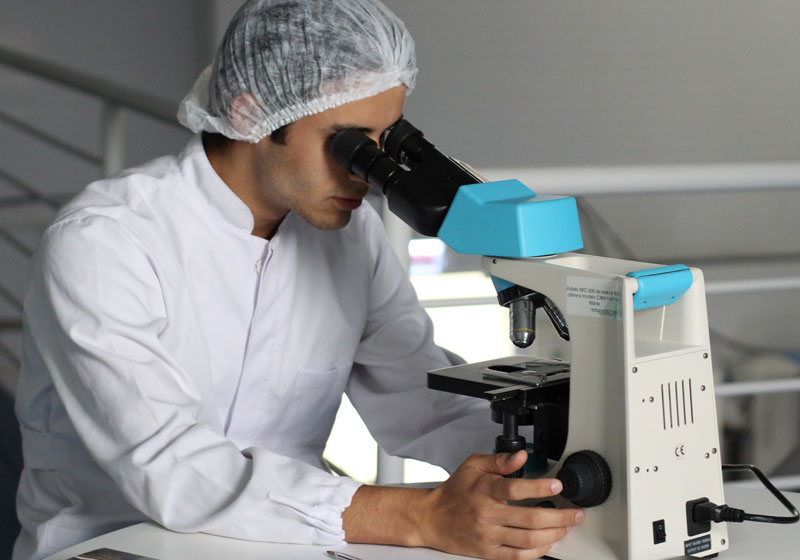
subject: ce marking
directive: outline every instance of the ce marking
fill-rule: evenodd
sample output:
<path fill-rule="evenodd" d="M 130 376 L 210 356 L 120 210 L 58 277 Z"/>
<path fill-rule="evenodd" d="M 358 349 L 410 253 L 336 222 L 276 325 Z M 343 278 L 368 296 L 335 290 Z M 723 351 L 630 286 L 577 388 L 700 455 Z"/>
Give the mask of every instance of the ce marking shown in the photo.
<path fill-rule="evenodd" d="M 676 457 L 679 459 L 683 458 L 686 454 L 685 449 L 685 445 L 682 444 L 676 447 L 674 452 Z"/>

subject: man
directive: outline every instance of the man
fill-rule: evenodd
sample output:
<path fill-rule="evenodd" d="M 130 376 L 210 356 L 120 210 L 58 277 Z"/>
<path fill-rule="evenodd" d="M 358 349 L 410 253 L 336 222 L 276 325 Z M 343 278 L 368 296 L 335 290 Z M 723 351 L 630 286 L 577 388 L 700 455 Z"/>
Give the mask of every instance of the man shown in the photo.
<path fill-rule="evenodd" d="M 17 499 L 22 529 L 14 560 L 36 559 L 104 532 L 149 519 L 176 531 L 203 532 L 243 539 L 326 544 L 347 541 L 422 546 L 488 558 L 536 558 L 583 516 L 576 510 L 543 510 L 508 505 L 507 501 L 558 494 L 559 482 L 503 479 L 523 464 L 526 454 L 465 457 L 497 432 L 482 403 L 425 389 L 425 371 L 452 363 L 445 352 L 433 344 L 431 326 L 387 241 L 376 213 L 361 203 L 368 187 L 336 164 L 329 155 L 329 140 L 341 128 L 356 127 L 375 139 L 401 116 L 405 94 L 413 87 L 416 70 L 413 42 L 400 21 L 375 0 L 248 1 L 233 19 L 211 68 L 205 71 L 182 105 L 179 119 L 198 134 L 179 157 L 160 159 L 89 187 L 64 208 L 47 232 L 31 265 L 25 301 L 25 351 L 17 405 L 23 436 L 26 463 Z M 342 392 L 346 392 L 378 441 L 389 453 L 428 460 L 455 473 L 435 490 L 370 487 L 323 471 L 321 456 Z"/>

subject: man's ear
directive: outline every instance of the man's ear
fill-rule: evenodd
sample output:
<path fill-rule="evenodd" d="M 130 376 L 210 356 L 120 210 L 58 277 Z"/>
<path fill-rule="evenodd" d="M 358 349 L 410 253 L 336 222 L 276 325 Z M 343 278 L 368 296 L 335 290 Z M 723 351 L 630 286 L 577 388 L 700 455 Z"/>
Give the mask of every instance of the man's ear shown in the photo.
<path fill-rule="evenodd" d="M 255 99 L 250 93 L 242 93 L 235 98 L 231 106 L 231 120 L 234 127 L 240 134 L 247 136 L 251 134 L 253 129 L 262 121 L 262 111 Z"/>

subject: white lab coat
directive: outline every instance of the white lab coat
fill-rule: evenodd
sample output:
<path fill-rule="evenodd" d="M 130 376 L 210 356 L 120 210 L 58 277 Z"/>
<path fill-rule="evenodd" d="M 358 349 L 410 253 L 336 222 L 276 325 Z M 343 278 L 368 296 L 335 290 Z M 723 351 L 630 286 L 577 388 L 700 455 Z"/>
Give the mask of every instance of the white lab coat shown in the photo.
<path fill-rule="evenodd" d="M 271 241 L 252 236 L 253 218 L 248 208 L 213 172 L 198 136 L 179 157 L 162 158 L 114 178 L 93 183 L 64 209 L 45 233 L 30 268 L 25 299 L 24 363 L 17 395 L 17 411 L 22 427 L 25 466 L 18 496 L 18 511 L 23 528 L 13 559 L 37 559 L 104 532 L 149 519 L 176 531 L 203 532 L 251 540 L 328 544 L 343 540 L 341 516 L 360 483 L 323 471 L 321 457 L 341 396 L 345 391 L 380 444 L 392 454 L 423 459 L 453 470 L 471 451 L 487 451 L 498 428 L 490 423 L 487 403 L 426 389 L 426 370 L 450 364 L 446 353 L 432 343 L 432 326 L 387 241 L 377 214 L 366 204 L 354 212 L 350 224 L 341 230 L 321 232 L 290 213 Z"/>

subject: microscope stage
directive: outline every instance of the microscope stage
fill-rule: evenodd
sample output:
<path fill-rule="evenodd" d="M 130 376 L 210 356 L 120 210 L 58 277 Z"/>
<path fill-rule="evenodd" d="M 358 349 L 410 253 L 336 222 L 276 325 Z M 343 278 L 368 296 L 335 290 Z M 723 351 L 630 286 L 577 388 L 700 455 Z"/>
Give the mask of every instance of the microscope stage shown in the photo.
<path fill-rule="evenodd" d="M 571 364 L 554 360 L 536 358 L 528 356 L 510 356 L 493 360 L 438 369 L 428 372 L 428 387 L 432 389 L 492 400 L 498 395 L 513 390 L 527 391 L 552 388 L 569 382 Z"/>

